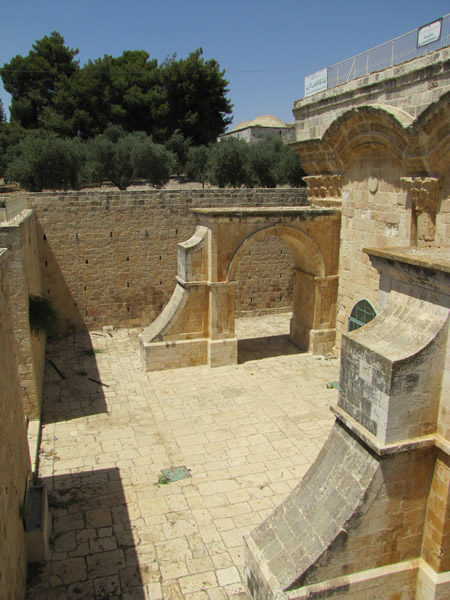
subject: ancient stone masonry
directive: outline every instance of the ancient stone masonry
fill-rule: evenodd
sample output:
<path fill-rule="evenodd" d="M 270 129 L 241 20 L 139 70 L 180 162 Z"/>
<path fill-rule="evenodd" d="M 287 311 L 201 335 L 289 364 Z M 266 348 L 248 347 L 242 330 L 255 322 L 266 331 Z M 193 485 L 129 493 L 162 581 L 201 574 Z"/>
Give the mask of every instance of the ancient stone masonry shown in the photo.
<path fill-rule="evenodd" d="M 26 572 L 26 561 L 23 524 L 22 525 L 23 505 L 28 473 L 30 468 L 19 376 L 17 365 L 18 356 L 15 330 L 15 319 L 12 305 L 13 297 L 10 288 L 8 270 L 12 257 L 8 250 L 0 247 L 0 353 L 2 364 L 0 371 L 0 502 L 0 532 L 1 536 L 0 553 L 0 597 L 15 600 L 23 600 Z"/>
<path fill-rule="evenodd" d="M 13 220 L 0 223 L 0 245 L 8 248 L 11 255 L 9 270 L 11 293 L 13 299 L 12 306 L 15 324 L 14 331 L 17 343 L 21 381 L 21 393 L 25 412 L 30 419 L 38 418 L 41 412 L 42 400 L 43 373 L 45 349 L 45 337 L 33 335 L 30 330 L 28 310 L 29 294 L 41 296 L 41 275 L 39 265 L 38 246 L 36 236 L 36 217 L 31 210 L 25 210 L 17 215 Z"/>
<path fill-rule="evenodd" d="M 204 364 L 218 366 L 237 363 L 237 342 L 234 332 L 236 272 L 240 259 L 254 243 L 254 239 L 263 240 L 273 235 L 280 236 L 289 246 L 295 262 L 295 278 L 293 310 L 289 337 L 300 347 L 315 353 L 325 353 L 333 347 L 335 334 L 334 321 L 337 285 L 338 245 L 340 214 L 338 210 L 301 208 L 239 208 L 193 209 L 199 221 L 196 232 L 189 240 L 178 245 L 178 268 L 177 285 L 170 301 L 158 318 L 140 335 L 141 354 L 146 371 Z"/>
<path fill-rule="evenodd" d="M 341 205 L 342 191 L 343 177 L 340 175 L 324 175 L 316 176 L 312 175 L 304 178 L 307 184 L 308 196 L 310 198 L 311 202 L 318 206 L 323 205 Z"/>
<path fill-rule="evenodd" d="M 306 191 L 302 189 L 254 190 L 214 190 L 122 192 L 94 192 L 44 193 L 28 195 L 29 204 L 36 212 L 38 223 L 38 240 L 44 294 L 54 302 L 61 316 L 61 330 L 70 331 L 112 325 L 117 327 L 146 326 L 155 319 L 169 300 L 175 286 L 178 243 L 189 238 L 195 232 L 195 218 L 190 208 L 206 206 L 299 206 L 307 204 Z M 292 272 L 293 260 L 288 248 L 280 238 L 274 236 L 254 245 L 242 259 L 237 276 L 236 313 L 257 314 L 280 310 L 289 310 L 292 304 L 293 276 Z M 256 275 L 264 271 L 260 282 Z"/>
<path fill-rule="evenodd" d="M 448 76 L 448 67 L 450 59 L 450 48 L 446 47 L 426 56 L 359 78 L 325 91 L 295 102 L 293 111 L 296 121 L 296 141 L 305 141 L 320 138 L 331 124 L 350 109 L 365 105 L 387 105 L 401 114 L 409 114 L 415 119 L 432 104 L 438 101 L 450 88 Z"/>
<path fill-rule="evenodd" d="M 404 177 L 400 180 L 405 184 L 411 195 L 412 204 L 414 212 L 416 227 L 416 245 L 428 245 L 435 240 L 436 215 L 438 207 L 440 187 L 440 179 L 431 177 Z"/>
<path fill-rule="evenodd" d="M 343 114 L 329 126 L 321 139 L 297 142 L 293 145 L 301 157 L 302 163 L 307 173 L 308 192 L 314 206 L 338 202 L 339 188 L 336 184 L 342 181 L 341 201 L 342 213 L 337 321 L 337 347 L 347 327 L 348 318 L 355 304 L 364 297 L 377 307 L 378 275 L 362 251 L 364 246 L 381 247 L 395 247 L 411 245 L 449 246 L 450 220 L 449 174 L 450 136 L 449 91 L 415 120 L 405 112 L 388 106 L 360 106 Z"/>
<path fill-rule="evenodd" d="M 448 74 L 449 48 L 428 56 L 296 102 L 297 140 L 294 144 L 305 170 L 311 204 L 340 201 L 342 213 L 336 334 L 342 357 L 335 425 L 317 460 L 296 489 L 266 521 L 244 538 L 244 575 L 248 591 L 254 599 L 316 599 L 327 597 L 361 600 L 443 600 L 450 597 L 449 522 L 450 442 L 449 379 L 450 237 L 450 98 Z M 375 320 L 348 334 L 348 319 L 354 305 L 362 299 L 369 300 L 378 312 Z M 342 181 L 342 194 L 336 191 Z"/>
<path fill-rule="evenodd" d="M 427 256 L 410 250 L 389 252 L 374 250 L 371 257 L 381 276 L 380 286 L 382 311 L 374 321 L 343 338 L 339 396 L 334 428 L 314 465 L 284 503 L 260 526 L 245 538 L 244 575 L 252 598 L 272 598 L 309 599 L 326 597 L 365 599 L 445 599 L 450 593 L 448 546 L 450 535 L 449 504 L 450 463 L 448 361 L 449 348 L 450 262 L 440 252 Z"/>

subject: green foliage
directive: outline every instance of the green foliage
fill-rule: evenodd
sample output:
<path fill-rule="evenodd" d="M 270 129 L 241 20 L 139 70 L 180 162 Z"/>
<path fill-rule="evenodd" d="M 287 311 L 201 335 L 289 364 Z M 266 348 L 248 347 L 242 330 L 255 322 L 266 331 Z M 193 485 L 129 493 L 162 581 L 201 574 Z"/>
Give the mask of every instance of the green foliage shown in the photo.
<path fill-rule="evenodd" d="M 132 160 L 135 176 L 144 179 L 156 187 L 160 188 L 168 182 L 176 161 L 175 156 L 162 145 L 154 143 L 151 138 L 146 136 L 146 137 L 135 138 L 135 142 L 132 152 Z"/>
<path fill-rule="evenodd" d="M 164 144 L 167 150 L 168 150 L 174 154 L 175 158 L 174 172 L 179 176 L 183 174 L 185 169 L 188 151 L 191 146 L 191 139 L 185 139 L 180 130 L 175 130 Z"/>
<path fill-rule="evenodd" d="M 53 98 L 62 85 L 64 85 L 79 68 L 78 61 L 73 60 L 78 51 L 65 46 L 63 37 L 58 32 L 52 32 L 49 36 L 45 36 L 32 45 L 32 49 L 26 57 L 17 55 L 8 63 L 4 64 L 1 73 L 5 90 L 12 94 L 11 113 L 11 121 L 15 121 L 27 129 L 34 129 L 41 126 L 44 109 L 52 103 Z"/>
<path fill-rule="evenodd" d="M 119 125 L 127 132 L 143 131 L 162 144 L 178 131 L 185 140 L 191 139 L 195 145 L 212 142 L 223 132 L 230 121 L 231 103 L 226 97 L 228 84 L 216 60 L 203 60 L 201 48 L 191 53 L 186 59 L 178 60 L 174 56 L 160 64 L 143 50 L 124 51 L 120 57 L 105 56 L 91 61 L 81 68 L 74 58 L 78 51 L 65 46 L 63 37 L 57 31 L 35 42 L 27 57 L 17 56 L 3 66 L 1 73 L 5 89 L 12 94 L 11 119 L 27 129 L 44 129 L 65 137 L 92 138 L 104 132 L 110 124 Z"/>
<path fill-rule="evenodd" d="M 154 143 L 151 138 L 143 132 L 139 132 L 131 134 L 126 132 L 119 126 L 111 126 L 106 129 L 104 134 L 97 136 L 86 143 L 86 154 L 87 158 L 84 171 L 84 177 L 88 182 L 98 185 L 105 181 L 110 181 L 120 189 L 124 190 L 137 178 L 144 179 L 156 187 L 161 187 L 169 180 L 175 161 L 173 154 L 168 151 L 162 145 Z"/>
<path fill-rule="evenodd" d="M 134 173 L 131 156 L 133 143 L 129 136 L 125 134 L 122 128 L 116 126 L 112 126 L 106 130 L 104 134 L 97 136 L 88 142 L 86 149 L 87 163 L 86 174 L 91 183 L 100 184 L 106 180 L 111 182 L 121 190 L 125 190 L 131 183 L 133 179 Z"/>
<path fill-rule="evenodd" d="M 39 335 L 44 334 L 48 336 L 54 334 L 56 331 L 58 320 L 57 313 L 51 301 L 47 298 L 35 295 L 29 295 L 29 317 L 30 329 L 33 334 L 38 336 Z"/>
<path fill-rule="evenodd" d="M 278 178 L 277 176 L 278 156 L 272 145 L 263 140 L 264 141 L 249 145 L 248 149 L 249 157 L 249 165 L 252 176 L 252 182 L 254 186 L 272 188 L 276 187 Z"/>
<path fill-rule="evenodd" d="M 41 191 L 45 188 L 54 189 L 79 189 L 79 172 L 82 159 L 82 148 L 76 141 L 62 139 L 50 134 L 41 135 L 35 134 L 29 134 L 13 148 L 14 155 L 6 170 L 6 176 L 9 181 L 16 181 L 25 189 L 29 191 Z"/>
<path fill-rule="evenodd" d="M 226 98 L 228 82 L 224 78 L 224 71 L 220 70 L 219 64 L 213 59 L 205 61 L 202 55 L 204 51 L 200 48 L 193 52 L 185 59 L 176 60 L 176 56 L 166 59 L 160 67 L 161 79 L 161 85 L 166 97 L 167 111 L 161 124 L 161 135 L 165 140 L 178 128 L 186 139 L 191 139 L 193 145 L 207 144 L 213 141 L 224 132 L 231 120 L 228 116 L 232 111 L 231 102 Z"/>
<path fill-rule="evenodd" d="M 288 185 L 292 187 L 305 187 L 306 185 L 303 179 L 305 173 L 301 165 L 299 157 L 297 153 L 279 139 L 280 138 L 268 138 L 266 143 L 271 144 L 278 157 L 277 168 L 276 166 L 277 176 L 277 183 L 280 185 Z"/>
<path fill-rule="evenodd" d="M 200 182 L 204 185 L 207 180 L 208 182 L 208 168 L 209 148 L 206 146 L 193 146 L 189 148 L 187 155 L 185 171 L 187 176 L 190 180 Z"/>
<path fill-rule="evenodd" d="M 250 181 L 249 166 L 249 145 L 244 141 L 231 137 L 213 145 L 210 150 L 208 164 L 209 182 L 221 188 L 228 186 L 233 187 L 240 187 L 243 185 L 248 185 Z"/>

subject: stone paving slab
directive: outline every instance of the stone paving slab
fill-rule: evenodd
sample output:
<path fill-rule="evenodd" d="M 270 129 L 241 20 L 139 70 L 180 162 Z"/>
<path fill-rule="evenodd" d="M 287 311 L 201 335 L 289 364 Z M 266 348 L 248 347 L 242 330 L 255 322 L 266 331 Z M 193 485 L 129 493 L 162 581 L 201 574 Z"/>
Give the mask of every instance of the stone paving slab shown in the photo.
<path fill-rule="evenodd" d="M 339 366 L 337 358 L 326 359 L 299 352 L 287 338 L 289 315 L 281 314 L 262 317 L 238 319 L 239 365 L 211 369 L 205 366 L 150 373 L 142 371 L 137 342 L 138 330 L 102 331 L 76 335 L 49 344 L 48 356 L 64 377 L 47 361 L 39 476 L 48 488 L 53 527 L 50 561 L 30 569 L 28 600 L 68 599 L 207 600 L 245 599 L 246 595 L 240 579 L 243 535 L 265 519 L 299 482 L 326 439 L 334 421 L 329 407 L 337 401 L 337 390 L 327 388 L 327 382 L 338 380 Z M 185 465 L 192 477 L 165 484 L 160 477 L 162 469 Z"/>

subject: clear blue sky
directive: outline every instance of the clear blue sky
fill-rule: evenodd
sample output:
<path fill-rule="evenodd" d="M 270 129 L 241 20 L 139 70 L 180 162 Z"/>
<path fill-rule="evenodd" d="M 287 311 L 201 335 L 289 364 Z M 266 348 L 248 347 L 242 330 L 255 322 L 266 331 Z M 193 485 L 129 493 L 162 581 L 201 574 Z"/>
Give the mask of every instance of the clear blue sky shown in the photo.
<path fill-rule="evenodd" d="M 3 2 L 0 12 L 0 66 L 18 54 L 26 57 L 34 41 L 56 30 L 65 38 L 66 45 L 79 49 L 78 59 L 81 65 L 104 55 L 120 56 L 124 50 L 143 49 L 159 61 L 174 53 L 181 59 L 200 46 L 206 59 L 215 58 L 226 72 L 225 76 L 229 83 L 229 96 L 233 104 L 233 124 L 264 114 L 272 114 L 287 122 L 293 121 L 292 110 L 294 101 L 303 97 L 304 76 L 382 43 L 447 14 L 450 10 L 450 0 L 306 0 L 135 0 L 12 0 Z M 0 96 L 6 109 L 9 105 L 10 98 L 0 84 Z"/>

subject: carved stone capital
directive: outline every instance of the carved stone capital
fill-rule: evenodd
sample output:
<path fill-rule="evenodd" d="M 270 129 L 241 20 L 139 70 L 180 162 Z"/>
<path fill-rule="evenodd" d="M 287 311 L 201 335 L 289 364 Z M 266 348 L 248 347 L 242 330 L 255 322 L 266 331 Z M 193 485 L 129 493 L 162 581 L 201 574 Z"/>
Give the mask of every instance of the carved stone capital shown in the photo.
<path fill-rule="evenodd" d="M 401 180 L 406 186 L 411 195 L 413 205 L 416 212 L 421 212 L 425 210 L 436 213 L 439 195 L 440 185 L 440 181 L 438 178 L 430 177 L 402 177 Z"/>
<path fill-rule="evenodd" d="M 407 188 L 411 196 L 412 205 L 416 216 L 417 226 L 417 244 L 428 244 L 434 241 L 435 235 L 435 227 L 436 215 L 439 197 L 440 185 L 440 179 L 432 177 L 402 177 L 401 180 Z"/>
<path fill-rule="evenodd" d="M 303 177 L 307 184 L 308 196 L 314 204 L 329 204 L 339 202 L 341 201 L 342 195 L 343 175 L 335 175 L 325 174 Z"/>

